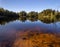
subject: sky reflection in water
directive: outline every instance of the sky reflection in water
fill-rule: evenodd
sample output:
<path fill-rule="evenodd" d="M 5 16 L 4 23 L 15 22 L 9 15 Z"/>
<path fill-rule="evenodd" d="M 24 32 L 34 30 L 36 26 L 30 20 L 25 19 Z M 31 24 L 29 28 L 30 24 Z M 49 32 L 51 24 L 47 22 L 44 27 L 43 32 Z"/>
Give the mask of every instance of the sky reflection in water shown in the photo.
<path fill-rule="evenodd" d="M 37 28 L 39 30 L 43 30 L 45 33 L 46 31 L 49 32 L 60 33 L 60 22 L 48 24 L 42 22 L 38 20 L 39 21 L 30 22 L 32 21 L 27 20 L 24 22 L 23 22 L 19 20 L 15 20 L 17 21 L 12 21 L 8 23 L 7 23 L 4 25 L 0 25 L 0 41 L 5 40 L 3 39 L 11 38 L 11 36 L 14 37 L 14 34 L 19 31 L 23 30 L 27 30 L 32 29 L 30 30 L 35 29 Z"/>

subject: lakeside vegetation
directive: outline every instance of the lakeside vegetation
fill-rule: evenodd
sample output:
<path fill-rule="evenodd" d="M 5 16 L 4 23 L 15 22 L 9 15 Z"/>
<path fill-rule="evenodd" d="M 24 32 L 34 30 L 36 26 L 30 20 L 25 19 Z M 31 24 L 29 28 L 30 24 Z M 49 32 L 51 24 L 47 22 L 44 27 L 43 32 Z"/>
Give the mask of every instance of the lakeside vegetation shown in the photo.
<path fill-rule="evenodd" d="M 28 13 L 24 11 L 18 12 L 17 13 L 12 11 L 6 10 L 2 8 L 0 8 L 0 22 L 5 21 L 10 21 L 18 19 L 24 21 L 26 20 L 35 21 L 39 20 L 45 23 L 53 23 L 59 21 L 60 21 L 60 12 L 55 10 L 49 9 L 44 10 L 38 13 L 39 12 L 32 11 Z"/>

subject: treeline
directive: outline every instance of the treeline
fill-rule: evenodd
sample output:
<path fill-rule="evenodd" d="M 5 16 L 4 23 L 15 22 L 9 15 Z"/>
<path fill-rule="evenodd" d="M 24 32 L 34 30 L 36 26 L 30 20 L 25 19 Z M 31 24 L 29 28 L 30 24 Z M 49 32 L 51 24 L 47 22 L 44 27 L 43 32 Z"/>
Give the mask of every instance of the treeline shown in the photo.
<path fill-rule="evenodd" d="M 42 22 L 49 23 L 59 21 L 60 21 L 60 12 L 58 11 L 57 11 L 50 9 L 42 10 L 44 11 L 37 13 L 39 12 L 32 11 L 28 13 L 24 11 L 19 12 L 15 13 L 17 12 L 11 12 L 13 11 L 6 10 L 2 8 L 0 8 L 0 21 L 2 19 L 6 20 L 17 19 L 17 18 L 23 21 L 28 20 L 34 21 L 39 20 L 44 21 Z"/>
<path fill-rule="evenodd" d="M 7 10 L 6 10 L 2 8 L 0 8 L 0 20 L 9 20 L 16 19 L 18 16 L 18 14 L 14 12 Z"/>
<path fill-rule="evenodd" d="M 23 19 L 27 20 L 26 19 L 33 21 L 39 20 L 46 23 L 50 23 L 60 21 L 60 12 L 58 11 L 57 11 L 50 9 L 45 9 L 47 10 L 42 10 L 44 11 L 37 13 L 39 12 L 32 11 L 28 13 L 24 11 L 22 11 L 18 13 L 20 18 L 20 19 L 25 20 Z"/>
<path fill-rule="evenodd" d="M 43 11 L 39 13 L 38 18 L 39 19 L 44 22 L 48 23 L 51 22 L 55 22 L 60 21 L 60 12 L 58 11 L 57 11 L 50 9 L 45 9 L 47 10 L 43 10 Z"/>

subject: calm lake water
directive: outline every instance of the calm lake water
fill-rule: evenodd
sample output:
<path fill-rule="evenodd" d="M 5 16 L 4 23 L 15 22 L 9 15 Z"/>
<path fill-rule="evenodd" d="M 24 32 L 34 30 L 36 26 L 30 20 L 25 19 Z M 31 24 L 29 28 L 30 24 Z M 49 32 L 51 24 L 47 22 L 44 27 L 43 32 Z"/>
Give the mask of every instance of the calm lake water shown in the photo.
<path fill-rule="evenodd" d="M 7 40 L 5 39 L 10 39 L 14 37 L 15 37 L 15 35 L 18 31 L 29 30 L 34 30 L 32 29 L 36 30 L 34 29 L 44 32 L 45 33 L 49 32 L 47 33 L 58 33 L 56 34 L 60 33 L 60 22 L 52 23 L 48 24 L 44 23 L 39 20 L 32 22 L 28 20 L 27 20 L 24 22 L 23 22 L 19 20 L 14 20 L 16 21 L 11 21 L 7 23 L 1 25 L 0 23 L 0 41 Z"/>

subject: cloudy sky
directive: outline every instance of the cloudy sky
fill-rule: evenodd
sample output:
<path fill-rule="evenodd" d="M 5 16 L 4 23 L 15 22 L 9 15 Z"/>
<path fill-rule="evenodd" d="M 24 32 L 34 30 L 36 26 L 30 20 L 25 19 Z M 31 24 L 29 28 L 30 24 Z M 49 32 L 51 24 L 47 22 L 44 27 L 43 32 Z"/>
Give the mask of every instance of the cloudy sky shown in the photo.
<path fill-rule="evenodd" d="M 11 11 L 13 11 L 18 12 L 23 10 L 28 12 L 31 11 L 38 11 L 39 12 L 45 9 L 53 9 L 58 10 L 56 9 L 60 10 L 60 0 L 0 0 L 0 7 L 7 9 Z"/>

